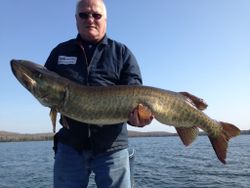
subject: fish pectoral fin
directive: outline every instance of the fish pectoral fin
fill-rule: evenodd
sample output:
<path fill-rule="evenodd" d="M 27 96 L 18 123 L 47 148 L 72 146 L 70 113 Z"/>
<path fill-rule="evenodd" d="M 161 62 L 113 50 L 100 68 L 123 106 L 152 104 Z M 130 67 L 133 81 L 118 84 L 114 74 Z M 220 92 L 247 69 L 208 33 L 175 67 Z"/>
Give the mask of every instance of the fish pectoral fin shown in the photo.
<path fill-rule="evenodd" d="M 206 104 L 204 100 L 191 94 L 187 92 L 179 92 L 180 94 L 187 98 L 192 105 L 196 107 L 196 108 L 200 110 L 204 110 L 206 109 L 208 105 Z"/>
<path fill-rule="evenodd" d="M 226 160 L 225 162 L 227 150 L 228 144 L 228 140 L 229 142 L 230 138 L 240 135 L 240 130 L 235 126 L 231 124 L 223 122 L 219 122 L 219 123 L 223 128 L 220 135 L 216 137 L 210 136 L 208 136 L 212 145 L 219 160 L 224 164 L 226 164 Z"/>
<path fill-rule="evenodd" d="M 68 122 L 65 116 L 62 115 L 62 117 L 61 115 L 63 127 L 68 128 L 66 129 L 70 129 Z"/>
<path fill-rule="evenodd" d="M 181 127 L 176 128 L 176 130 L 180 138 L 185 146 L 187 146 L 191 144 L 195 139 L 198 135 L 199 131 L 197 127 L 194 126 L 194 127 L 187 128 Z"/>
<path fill-rule="evenodd" d="M 56 126 L 57 112 L 55 108 L 51 108 L 50 113 L 50 117 L 52 122 L 53 130 L 54 134 L 56 131 Z"/>

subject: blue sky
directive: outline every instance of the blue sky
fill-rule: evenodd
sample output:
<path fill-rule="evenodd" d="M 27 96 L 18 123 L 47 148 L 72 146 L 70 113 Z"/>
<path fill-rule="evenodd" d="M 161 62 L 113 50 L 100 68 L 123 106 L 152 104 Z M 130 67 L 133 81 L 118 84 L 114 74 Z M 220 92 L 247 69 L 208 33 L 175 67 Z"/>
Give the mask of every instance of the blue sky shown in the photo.
<path fill-rule="evenodd" d="M 108 36 L 127 45 L 133 52 L 137 59 L 141 68 L 144 84 L 175 91 L 187 91 L 204 99 L 209 105 L 205 113 L 215 119 L 233 123 L 241 129 L 250 129 L 250 48 L 250 1 L 246 0 L 158 0 L 154 1 L 138 0 L 106 0 L 108 12 Z M 28 133 L 41 132 L 51 132 L 52 128 L 49 116 L 49 109 L 43 106 L 25 89 L 20 85 L 11 72 L 9 61 L 14 58 L 30 60 L 43 65 L 51 50 L 59 43 L 75 37 L 77 33 L 75 25 L 75 1 L 63 0 L 45 0 L 41 1 L 27 0 L 0 0 L 0 22 L 1 26 L 0 33 L 0 74 L 1 96 L 0 130 Z M 154 121 L 152 124 L 142 129 L 129 127 L 130 130 L 151 131 L 169 131 L 174 132 L 173 128 Z"/>

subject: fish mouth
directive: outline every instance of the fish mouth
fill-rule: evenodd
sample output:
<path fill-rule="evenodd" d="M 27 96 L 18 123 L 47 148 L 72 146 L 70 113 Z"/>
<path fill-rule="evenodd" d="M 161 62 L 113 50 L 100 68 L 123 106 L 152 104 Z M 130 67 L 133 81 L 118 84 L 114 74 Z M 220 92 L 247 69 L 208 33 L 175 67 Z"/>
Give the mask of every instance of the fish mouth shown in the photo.
<path fill-rule="evenodd" d="M 17 77 L 17 71 L 18 73 L 17 69 L 18 71 L 18 66 L 16 60 L 11 60 L 10 65 L 11 65 L 11 69 L 14 75 Z"/>
<path fill-rule="evenodd" d="M 10 65 L 11 63 L 11 68 L 13 73 L 19 82 L 26 88 L 31 91 L 36 85 L 36 81 L 32 78 L 32 71 L 30 71 L 25 67 L 23 63 L 17 60 L 11 60 Z"/>

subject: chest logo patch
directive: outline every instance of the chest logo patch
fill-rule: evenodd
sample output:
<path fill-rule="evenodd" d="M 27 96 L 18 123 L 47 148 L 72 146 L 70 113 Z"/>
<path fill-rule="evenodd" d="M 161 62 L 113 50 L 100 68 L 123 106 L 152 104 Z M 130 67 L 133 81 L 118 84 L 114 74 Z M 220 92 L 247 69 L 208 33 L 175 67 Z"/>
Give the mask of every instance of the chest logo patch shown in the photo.
<path fill-rule="evenodd" d="M 71 65 L 76 64 L 77 60 L 77 57 L 71 56 L 59 56 L 58 59 L 58 64 L 61 65 L 59 64 L 64 65 Z"/>

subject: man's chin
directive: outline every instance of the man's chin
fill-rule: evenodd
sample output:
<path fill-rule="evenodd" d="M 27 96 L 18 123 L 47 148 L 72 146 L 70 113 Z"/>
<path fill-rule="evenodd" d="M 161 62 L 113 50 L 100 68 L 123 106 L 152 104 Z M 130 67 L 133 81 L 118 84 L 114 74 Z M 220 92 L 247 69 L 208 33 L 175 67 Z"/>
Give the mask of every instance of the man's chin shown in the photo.
<path fill-rule="evenodd" d="M 94 32 L 86 32 L 83 34 L 81 34 L 81 36 L 84 40 L 89 41 L 93 41 L 98 40 L 98 33 Z"/>

